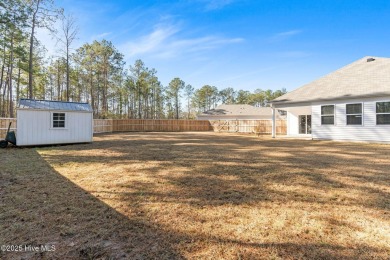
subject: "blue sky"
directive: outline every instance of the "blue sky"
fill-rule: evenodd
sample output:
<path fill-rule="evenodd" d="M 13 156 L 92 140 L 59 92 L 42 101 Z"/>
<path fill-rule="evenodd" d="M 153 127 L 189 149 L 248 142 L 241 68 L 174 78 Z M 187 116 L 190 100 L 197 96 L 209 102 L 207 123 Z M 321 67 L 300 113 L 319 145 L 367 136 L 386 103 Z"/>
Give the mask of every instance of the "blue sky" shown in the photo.
<path fill-rule="evenodd" d="M 207 84 L 216 86 L 220 89 L 228 87 L 253 91 L 258 88 L 265 89 L 278 89 L 285 88 L 290 91 L 298 87 L 360 58 L 371 55 L 376 56 L 390 57 L 390 1 L 386 0 L 215 0 L 143 1 L 122 0 L 118 1 L 96 0 L 81 1 L 71 0 L 59 0 L 57 4 L 76 17 L 79 27 L 79 38 L 75 44 L 75 48 L 86 42 L 105 39 L 110 40 L 125 57 L 127 67 L 137 59 L 142 59 L 148 67 L 157 69 L 160 82 L 166 86 L 173 77 L 179 77 L 196 88 Z M 52 40 L 41 32 L 39 35 L 52 54 L 55 50 Z"/>

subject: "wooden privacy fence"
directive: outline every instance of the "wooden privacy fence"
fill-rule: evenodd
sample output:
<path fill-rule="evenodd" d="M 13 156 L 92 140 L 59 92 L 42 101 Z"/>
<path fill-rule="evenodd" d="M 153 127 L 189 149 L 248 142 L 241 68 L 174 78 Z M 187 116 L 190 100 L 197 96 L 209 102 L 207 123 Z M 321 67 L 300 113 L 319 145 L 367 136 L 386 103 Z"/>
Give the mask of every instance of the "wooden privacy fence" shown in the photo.
<path fill-rule="evenodd" d="M 213 129 L 208 120 L 164 120 L 142 119 L 94 119 L 94 133 L 128 132 L 126 131 L 143 132 L 151 131 L 160 132 L 185 131 L 209 131 L 213 130 Z M 8 126 L 9 122 L 12 122 L 11 130 L 16 131 L 16 118 L 0 118 L 0 139 L 4 138 L 7 131 Z"/>
<path fill-rule="evenodd" d="M 272 120 L 210 120 L 211 125 L 212 125 L 215 132 L 228 132 L 247 133 L 270 134 L 272 133 Z M 276 120 L 276 134 L 283 135 L 287 135 L 287 125 L 286 120 Z"/>
<path fill-rule="evenodd" d="M 4 139 L 7 132 L 8 127 L 10 122 L 12 122 L 11 128 L 10 130 L 12 131 L 16 131 L 16 126 L 17 128 L 16 122 L 16 118 L 0 118 L 0 139 Z"/>
<path fill-rule="evenodd" d="M 169 120 L 163 119 L 159 120 L 149 119 L 94 119 L 94 133 L 128 132 L 162 132 L 185 131 L 206 131 L 225 132 L 248 133 L 271 134 L 272 128 L 272 120 L 190 120 Z M 0 118 L 0 139 L 5 137 L 9 123 L 12 122 L 11 130 L 15 131 L 17 126 L 16 118 Z M 287 125 L 285 120 L 276 120 L 276 133 L 280 135 L 285 135 L 287 132 Z"/>
<path fill-rule="evenodd" d="M 209 131 L 213 129 L 208 120 L 169 120 L 163 119 L 159 120 L 151 119 L 94 119 L 94 133 L 115 132 L 163 132 L 186 131 Z"/>
<path fill-rule="evenodd" d="M 113 119 L 94 119 L 94 133 L 108 133 L 113 132 Z"/>

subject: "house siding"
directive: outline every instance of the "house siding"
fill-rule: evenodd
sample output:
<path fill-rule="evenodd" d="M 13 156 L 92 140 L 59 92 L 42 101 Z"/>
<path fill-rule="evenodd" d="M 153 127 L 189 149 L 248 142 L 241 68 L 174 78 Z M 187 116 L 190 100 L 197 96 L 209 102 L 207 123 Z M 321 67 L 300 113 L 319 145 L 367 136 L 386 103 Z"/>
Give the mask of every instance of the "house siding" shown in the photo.
<path fill-rule="evenodd" d="M 299 134 L 299 116 L 302 115 L 310 115 L 312 114 L 312 110 L 311 105 L 307 105 L 305 106 L 290 107 L 287 111 L 287 135 L 292 137 L 297 136 L 297 137 L 301 137 L 306 136 L 304 137 L 308 137 L 311 135 L 303 134 L 305 135 Z"/>
<path fill-rule="evenodd" d="M 290 136 L 295 136 L 299 134 L 299 123 L 298 116 L 295 114 L 291 113 L 287 113 L 287 126 L 288 124 L 287 131 L 287 135 Z"/>
<path fill-rule="evenodd" d="M 390 125 L 376 125 L 376 102 L 386 101 L 390 101 L 390 97 L 359 99 L 353 99 L 323 103 L 312 103 L 312 139 L 319 139 L 342 140 L 351 141 L 367 141 L 390 142 Z M 346 120 L 346 104 L 350 104 L 353 103 L 363 103 L 363 121 L 362 125 L 347 125 Z M 321 105 L 335 105 L 335 125 L 321 125 Z"/>
<path fill-rule="evenodd" d="M 16 135 L 17 135 L 17 146 L 41 145 L 54 144 L 77 143 L 92 142 L 93 134 L 93 117 L 92 113 L 84 112 L 49 111 L 29 110 L 19 109 L 17 112 L 17 118 L 18 126 Z M 52 121 L 51 113 L 65 113 L 66 115 L 65 129 L 54 129 L 51 127 Z"/>

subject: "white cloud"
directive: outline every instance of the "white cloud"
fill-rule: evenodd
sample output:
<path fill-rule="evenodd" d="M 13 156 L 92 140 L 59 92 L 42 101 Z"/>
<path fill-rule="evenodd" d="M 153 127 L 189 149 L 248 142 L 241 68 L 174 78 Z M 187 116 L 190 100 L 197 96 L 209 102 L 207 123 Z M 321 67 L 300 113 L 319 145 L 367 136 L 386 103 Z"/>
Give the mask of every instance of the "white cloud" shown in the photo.
<path fill-rule="evenodd" d="M 242 38 L 226 38 L 214 36 L 207 36 L 195 38 L 190 38 L 184 39 L 180 38 L 179 34 L 182 30 L 178 25 L 168 25 L 158 24 L 152 32 L 137 39 L 123 44 L 119 49 L 130 57 L 142 55 L 152 55 L 159 58 L 173 58 L 186 53 L 200 53 L 212 49 L 216 49 L 224 45 L 238 43 L 244 41 Z"/>
<path fill-rule="evenodd" d="M 165 27 L 158 25 L 150 34 L 143 36 L 137 40 L 133 42 L 129 42 L 125 44 L 126 52 L 129 56 L 134 56 L 142 54 L 154 52 L 160 50 L 164 46 L 164 42 L 168 40 L 171 36 L 178 32 L 178 28 L 174 26 L 169 26 Z"/>
<path fill-rule="evenodd" d="M 102 39 L 112 34 L 111 32 L 106 32 L 96 35 L 92 36 L 91 39 L 93 40 L 97 40 Z"/>
<path fill-rule="evenodd" d="M 302 30 L 291 30 L 289 31 L 288 31 L 277 33 L 270 37 L 269 40 L 272 42 L 278 42 L 286 40 L 294 36 L 302 33 Z"/>

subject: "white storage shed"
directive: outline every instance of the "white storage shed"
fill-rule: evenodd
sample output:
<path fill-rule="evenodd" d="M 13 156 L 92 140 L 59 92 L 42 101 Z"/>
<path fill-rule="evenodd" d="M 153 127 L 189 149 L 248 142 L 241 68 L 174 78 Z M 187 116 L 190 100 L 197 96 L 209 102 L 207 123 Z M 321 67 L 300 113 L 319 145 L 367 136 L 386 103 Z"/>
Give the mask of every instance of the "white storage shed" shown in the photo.
<path fill-rule="evenodd" d="M 93 111 L 91 107 L 88 103 L 65 102 L 57 101 L 37 100 L 29 99 L 20 99 L 17 110 L 17 121 L 16 144 L 20 146 L 45 145 L 75 143 L 85 143 L 92 142 L 93 138 Z"/>

